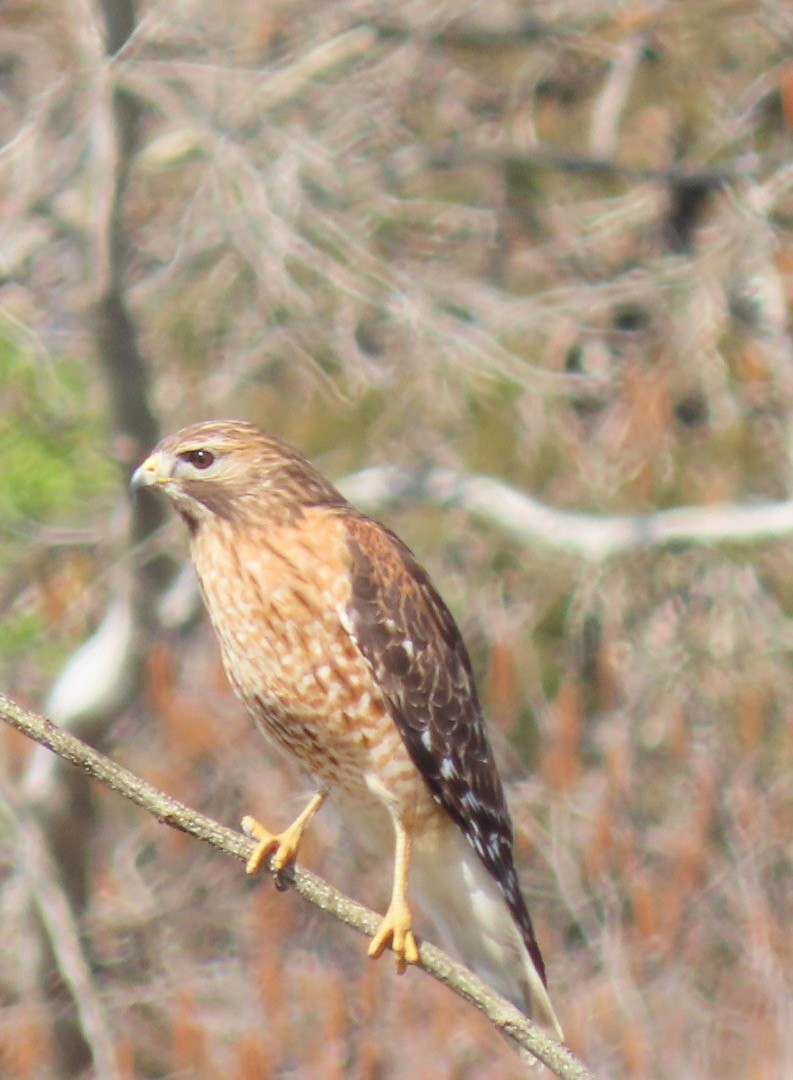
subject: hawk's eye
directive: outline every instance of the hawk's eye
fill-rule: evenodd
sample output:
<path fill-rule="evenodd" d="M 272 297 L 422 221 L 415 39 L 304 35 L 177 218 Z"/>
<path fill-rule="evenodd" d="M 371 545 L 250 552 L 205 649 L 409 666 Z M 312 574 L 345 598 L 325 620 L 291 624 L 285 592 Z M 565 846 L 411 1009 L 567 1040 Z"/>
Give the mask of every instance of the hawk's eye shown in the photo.
<path fill-rule="evenodd" d="M 215 455 L 206 449 L 198 449 L 178 455 L 185 461 L 197 469 L 202 470 L 206 469 L 214 463 L 215 459 Z"/>

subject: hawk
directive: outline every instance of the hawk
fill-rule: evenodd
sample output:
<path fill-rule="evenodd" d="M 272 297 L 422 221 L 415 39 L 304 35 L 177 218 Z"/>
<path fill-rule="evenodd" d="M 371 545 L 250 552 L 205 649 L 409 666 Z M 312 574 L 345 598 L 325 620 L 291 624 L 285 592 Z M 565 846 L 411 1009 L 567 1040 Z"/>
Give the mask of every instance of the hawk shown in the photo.
<path fill-rule="evenodd" d="M 277 870 L 296 858 L 302 834 L 328 794 L 337 802 L 345 825 L 372 850 L 394 850 L 393 888 L 387 912 L 368 950 L 373 958 L 389 947 L 396 953 L 398 971 L 420 960 L 408 897 L 409 882 L 449 943 L 474 970 L 526 1013 L 563 1035 L 547 992 L 544 966 L 514 865 L 512 825 L 487 733 L 466 647 L 454 619 L 413 554 L 394 533 L 355 509 L 296 449 L 243 421 L 198 423 L 162 440 L 133 475 L 133 486 L 164 491 L 189 528 L 192 557 L 207 608 L 219 641 L 228 678 L 260 729 L 312 777 L 318 791 L 289 828 L 276 835 L 248 816 L 242 828 L 259 843 L 246 868 L 254 874 L 269 854 Z"/>

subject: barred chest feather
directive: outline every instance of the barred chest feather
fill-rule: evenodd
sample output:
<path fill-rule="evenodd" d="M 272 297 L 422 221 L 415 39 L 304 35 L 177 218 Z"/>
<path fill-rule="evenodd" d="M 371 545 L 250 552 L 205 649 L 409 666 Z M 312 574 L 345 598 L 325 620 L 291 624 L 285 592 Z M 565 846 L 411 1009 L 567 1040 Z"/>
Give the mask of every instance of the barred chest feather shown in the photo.
<path fill-rule="evenodd" d="M 198 533 L 193 540 L 193 558 L 212 621 L 219 638 L 228 678 L 262 730 L 286 751 L 323 786 L 359 796 L 372 796 L 399 814 L 435 815 L 438 809 L 411 760 L 366 660 L 343 626 L 351 589 L 344 523 L 326 513 L 307 511 L 300 523 L 255 530 L 237 530 L 224 521 Z"/>

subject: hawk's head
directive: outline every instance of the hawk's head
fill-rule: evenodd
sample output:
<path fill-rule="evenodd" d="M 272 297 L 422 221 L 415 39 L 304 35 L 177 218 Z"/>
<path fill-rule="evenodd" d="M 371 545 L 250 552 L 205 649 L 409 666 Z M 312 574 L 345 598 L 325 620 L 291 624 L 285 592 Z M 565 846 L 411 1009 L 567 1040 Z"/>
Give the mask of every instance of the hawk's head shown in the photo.
<path fill-rule="evenodd" d="M 195 424 L 163 439 L 134 473 L 131 481 L 134 489 L 146 487 L 163 491 L 193 531 L 210 519 L 260 524 L 297 517 L 307 506 L 343 504 L 343 497 L 300 453 L 276 437 L 267 434 L 253 424 L 239 421 L 214 421 Z"/>

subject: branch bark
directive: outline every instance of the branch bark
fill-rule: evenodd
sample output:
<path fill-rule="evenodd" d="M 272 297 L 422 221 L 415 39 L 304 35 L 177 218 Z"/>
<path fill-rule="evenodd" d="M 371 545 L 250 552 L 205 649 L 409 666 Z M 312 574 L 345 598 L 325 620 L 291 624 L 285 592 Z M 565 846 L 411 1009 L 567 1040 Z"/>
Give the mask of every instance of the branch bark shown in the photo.
<path fill-rule="evenodd" d="M 137 804 L 161 822 L 211 844 L 228 855 L 247 861 L 255 846 L 247 837 L 184 805 L 41 716 L 28 711 L 0 692 L 0 719 Z M 588 1070 L 567 1048 L 538 1029 L 517 1009 L 498 995 L 465 967 L 453 961 L 439 949 L 423 942 L 420 948 L 423 969 L 477 1008 L 497 1027 L 520 1047 L 541 1061 L 561 1080 L 594 1080 Z M 316 875 L 295 866 L 284 877 L 300 896 L 347 925 L 370 937 L 375 933 L 381 920 L 377 914 L 346 896 Z"/>

